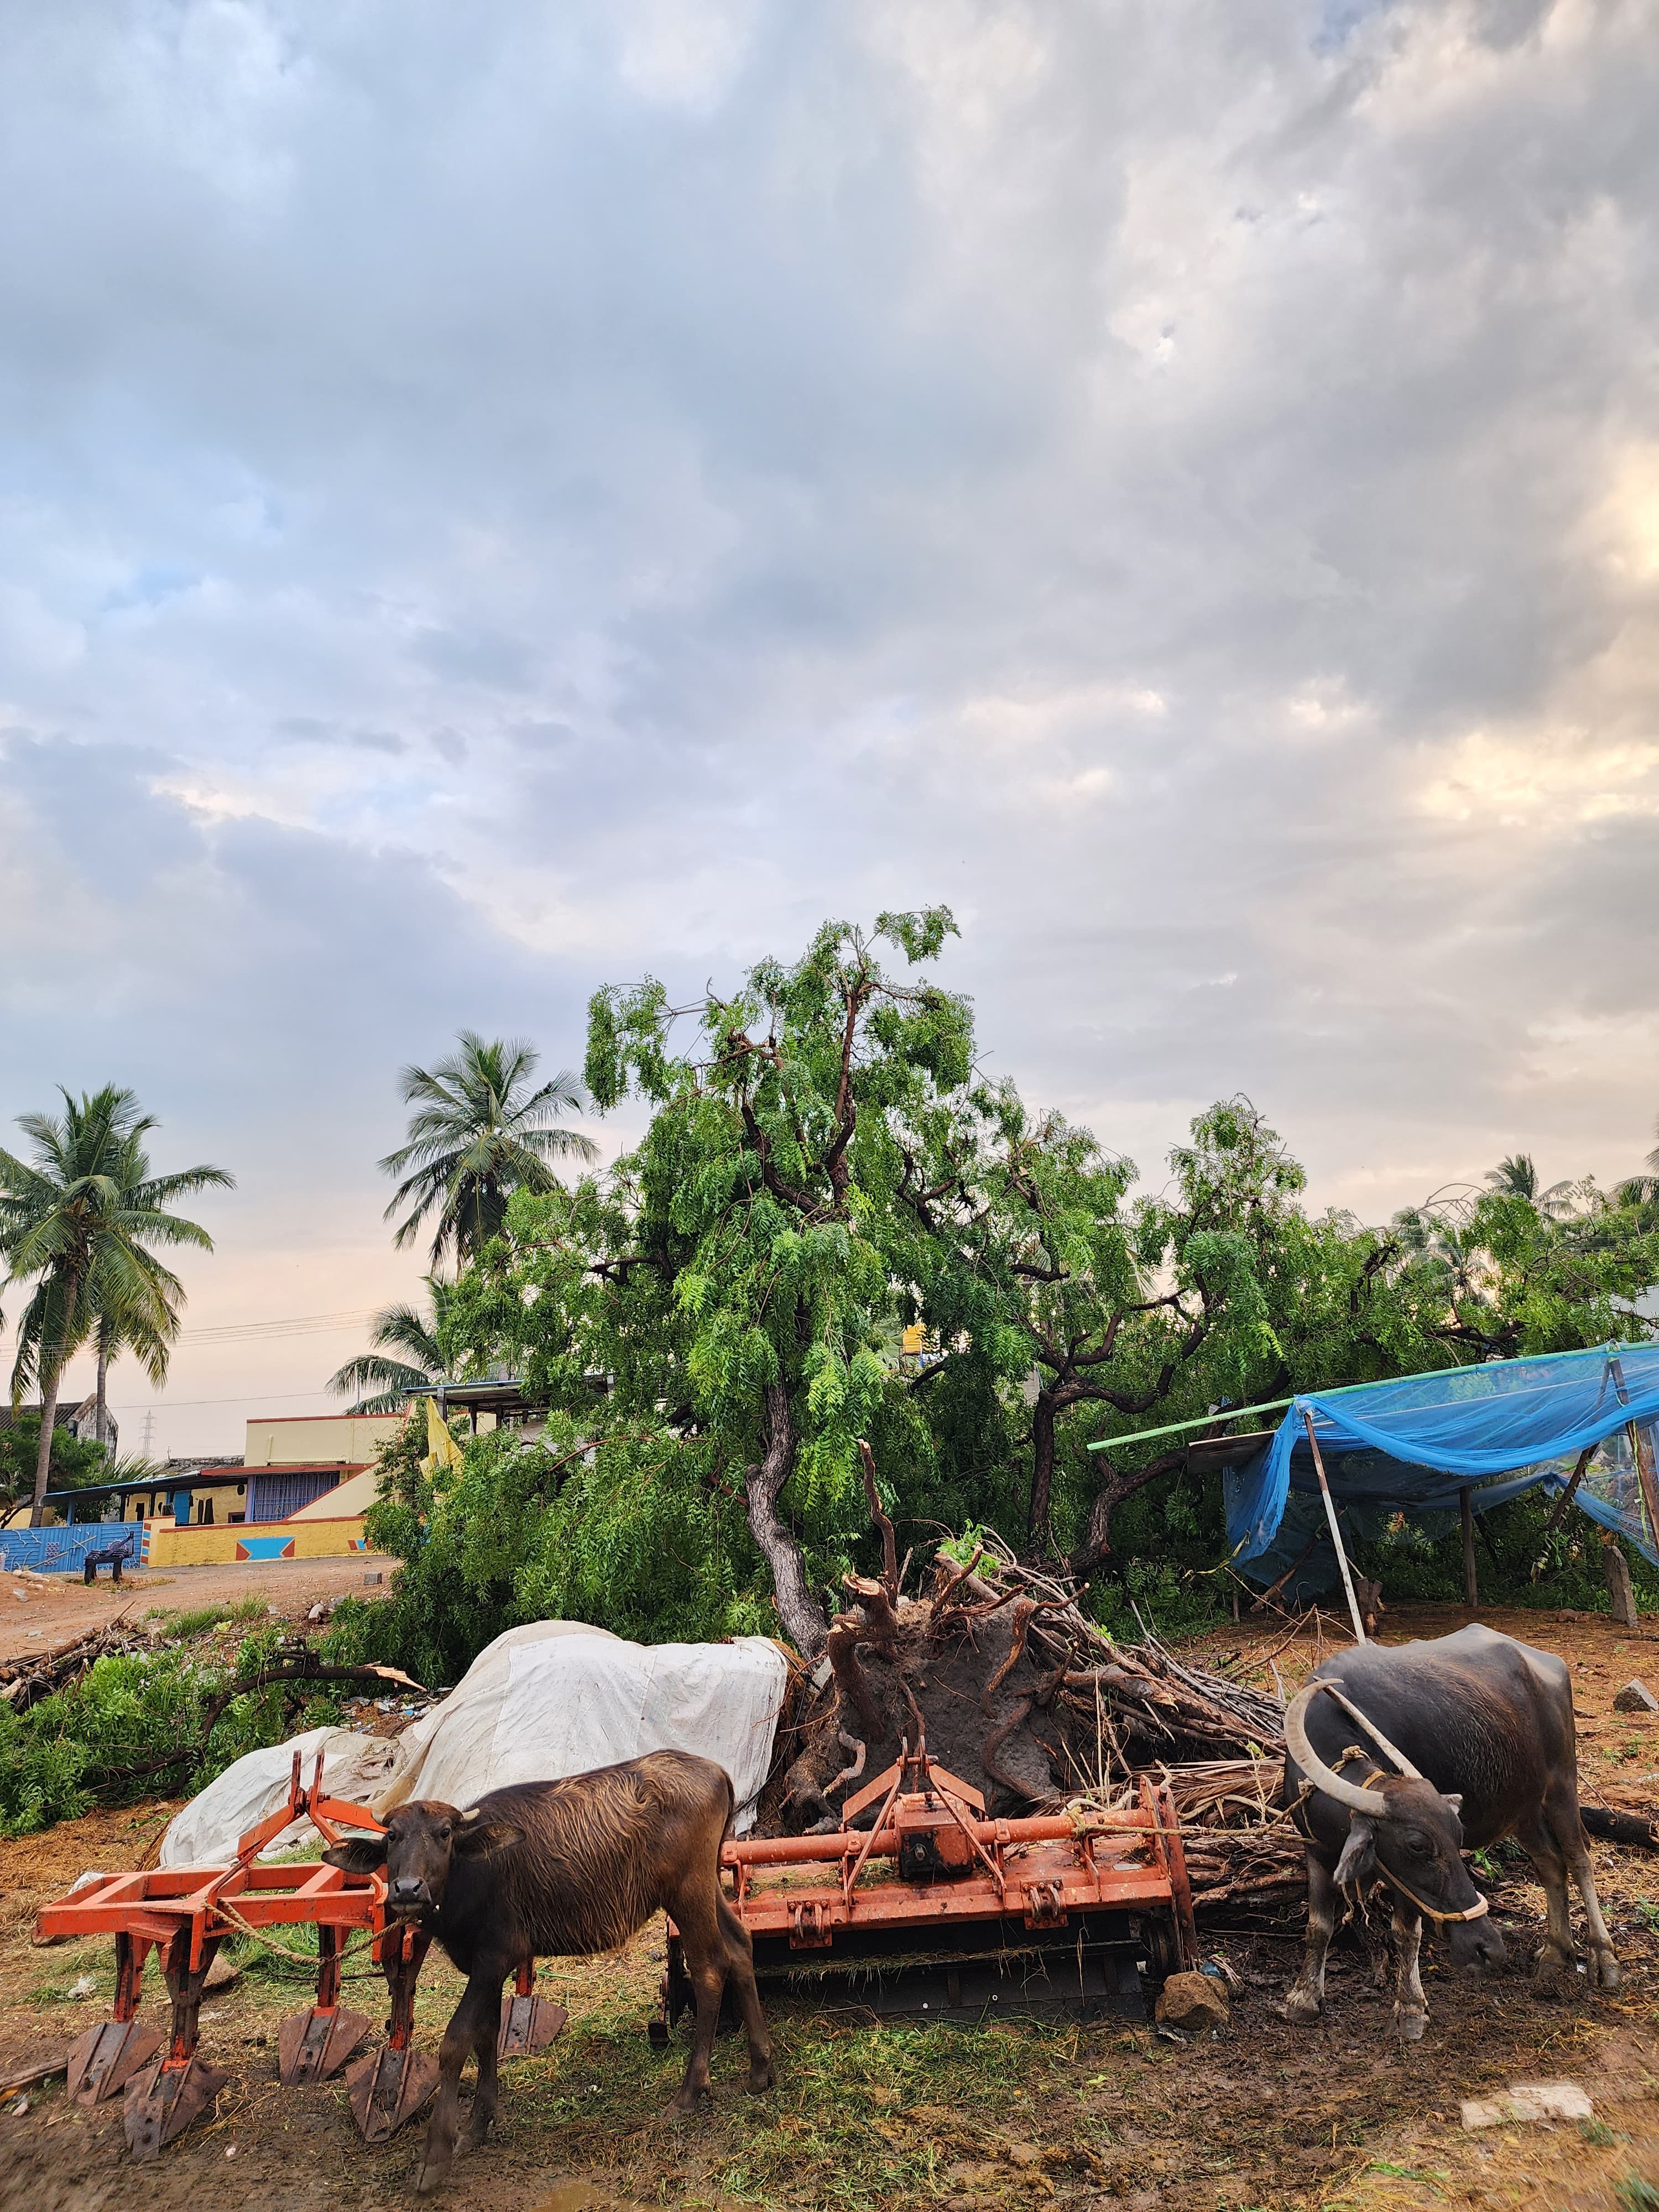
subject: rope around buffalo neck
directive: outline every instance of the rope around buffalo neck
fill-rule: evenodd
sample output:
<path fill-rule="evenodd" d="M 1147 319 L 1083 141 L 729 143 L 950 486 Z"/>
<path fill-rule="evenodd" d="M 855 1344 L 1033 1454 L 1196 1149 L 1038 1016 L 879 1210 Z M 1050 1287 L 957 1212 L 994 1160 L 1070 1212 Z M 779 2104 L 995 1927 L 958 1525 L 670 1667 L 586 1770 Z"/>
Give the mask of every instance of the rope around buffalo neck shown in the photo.
<path fill-rule="evenodd" d="M 1389 1868 L 1379 1854 L 1374 1854 L 1374 1863 L 1384 1880 L 1422 1915 L 1437 1924 L 1467 1923 L 1486 1917 L 1490 1910 L 1489 1899 L 1479 1892 L 1474 1906 L 1460 1911 L 1445 1911 L 1431 1906 L 1419 1898 Z M 1362 1711 L 1330 1683 L 1320 1685 L 1380 1746 L 1396 1758 L 1401 1756 Z M 1378 1776 L 1382 1771 L 1356 1747 L 1349 1747 L 1338 1763 L 1343 1765 L 1351 1756 L 1367 1759 Z M 1315 1794 L 1314 1787 L 1304 1779 L 1296 1806 L 1291 1808 L 1292 1820 L 1308 1796 Z"/>
<path fill-rule="evenodd" d="M 1471 1922 L 1486 1916 L 1490 1909 L 1489 1901 L 1484 1894 L 1477 1893 L 1476 1905 L 1461 1911 L 1444 1911 L 1431 1906 L 1417 1897 L 1401 1879 L 1389 1869 L 1378 1855 L 1376 1863 L 1385 1881 L 1429 1920 L 1439 1924 Z"/>

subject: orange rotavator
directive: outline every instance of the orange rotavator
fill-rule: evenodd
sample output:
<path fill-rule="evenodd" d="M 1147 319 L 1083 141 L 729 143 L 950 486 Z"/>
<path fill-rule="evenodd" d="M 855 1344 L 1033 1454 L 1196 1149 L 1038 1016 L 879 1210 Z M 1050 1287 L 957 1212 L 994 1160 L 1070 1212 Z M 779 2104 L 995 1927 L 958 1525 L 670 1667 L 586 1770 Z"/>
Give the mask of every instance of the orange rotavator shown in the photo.
<path fill-rule="evenodd" d="M 832 1978 L 852 1977 L 860 2002 L 878 2010 L 972 2018 L 1025 2009 L 1140 2012 L 1138 1953 L 1162 1972 L 1196 1962 L 1196 1940 L 1179 1823 L 1168 1786 L 1141 1777 L 1133 1804 L 1013 1820 L 987 1820 L 982 1796 L 931 1759 L 919 1723 L 897 1762 L 848 1801 L 836 1833 L 728 1842 L 721 1852 L 736 1910 L 754 1942 L 757 1974 L 827 1994 Z M 273 1929 L 317 1929 L 317 2002 L 278 2030 L 279 2078 L 291 2087 L 343 2075 L 353 2114 L 367 2141 L 380 2142 L 421 2109 L 438 2084 L 438 2063 L 412 2045 L 416 1983 L 430 1938 L 387 1918 L 384 1873 L 356 1874 L 326 1865 L 260 1863 L 258 1854 L 293 1821 L 307 1818 L 331 1845 L 346 1831 L 382 1832 L 369 1809 L 324 1794 L 320 1756 L 307 1789 L 295 1753 L 287 1802 L 241 1837 L 230 1865 L 90 1875 L 38 1916 L 37 1941 L 109 1933 L 115 1938 L 118 1982 L 112 2017 L 86 2033 L 70 2056 L 69 2095 L 87 2106 L 124 2094 L 125 2134 L 135 2159 L 149 2159 L 212 2104 L 228 2075 L 197 2053 L 203 1984 L 222 1944 L 232 1936 L 257 1936 L 279 1948 Z M 504 2058 L 543 2050 L 566 2026 L 564 2008 L 536 1995 L 528 1961 L 502 2005 L 498 2051 Z M 366 1948 L 386 1978 L 392 2002 L 384 2045 L 349 2064 L 372 2024 L 339 2003 L 343 1959 Z M 155 1948 L 173 2004 L 168 2039 L 137 2021 L 143 1964 Z M 660 2045 L 692 1998 L 671 1923 L 663 2018 L 650 2026 Z"/>
<path fill-rule="evenodd" d="M 1197 1962 L 1196 1936 L 1178 1820 L 1168 1786 L 1141 1777 L 1132 1806 L 988 1820 L 982 1796 L 931 1759 L 919 1724 L 898 1761 L 848 1800 L 836 1832 L 727 1843 L 721 1856 L 733 1877 L 735 1907 L 754 1941 L 757 1976 L 808 1987 L 852 1979 L 860 2002 L 876 2011 L 973 2017 L 1016 2010 L 1140 2011 L 1138 1953 L 1165 1971 Z M 689 2000 L 671 1940 L 665 2008 L 671 2023 Z M 854 1825 L 875 1807 L 872 1825 Z"/>

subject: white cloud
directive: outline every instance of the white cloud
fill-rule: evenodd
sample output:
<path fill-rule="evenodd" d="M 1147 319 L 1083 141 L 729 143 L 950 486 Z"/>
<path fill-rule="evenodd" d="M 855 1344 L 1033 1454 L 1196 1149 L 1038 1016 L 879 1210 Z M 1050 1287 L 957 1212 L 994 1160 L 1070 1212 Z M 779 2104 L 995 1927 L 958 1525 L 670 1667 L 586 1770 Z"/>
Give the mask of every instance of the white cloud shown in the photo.
<path fill-rule="evenodd" d="M 210 1155 L 257 1140 L 368 1203 L 398 1061 L 466 1018 L 537 1031 L 555 1059 L 577 1058 L 586 993 L 650 967 L 690 989 L 837 914 L 945 896 L 969 924 L 945 969 L 975 995 L 993 1058 L 1148 1168 L 1196 1103 L 1249 1087 L 1312 1161 L 1317 1190 L 1372 1212 L 1522 1145 L 1556 1172 L 1615 1172 L 1650 1141 L 1659 672 L 1659 410 L 1649 374 L 1659 275 L 1658 29 L 1637 0 L 1395 0 L 1395 5 L 951 0 L 950 6 L 508 0 L 484 18 L 428 0 L 104 0 L 21 21 L 0 91 L 0 190 L 32 215 L 1 246 L 0 698 L 5 701 L 6 1112 L 85 1065 L 189 1097 Z"/>

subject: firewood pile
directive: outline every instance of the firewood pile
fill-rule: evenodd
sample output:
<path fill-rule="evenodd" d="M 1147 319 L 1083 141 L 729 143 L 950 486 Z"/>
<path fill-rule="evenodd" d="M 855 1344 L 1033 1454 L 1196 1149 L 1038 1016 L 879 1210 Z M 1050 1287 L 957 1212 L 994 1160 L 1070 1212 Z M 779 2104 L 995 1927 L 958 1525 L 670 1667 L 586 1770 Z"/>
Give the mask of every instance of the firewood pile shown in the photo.
<path fill-rule="evenodd" d="M 130 1656 L 153 1649 L 151 1638 L 131 1624 L 129 1613 L 123 1612 L 108 1621 L 80 1632 L 64 1644 L 46 1651 L 16 1656 L 0 1662 L 0 1701 L 20 1715 L 52 1693 L 71 1687 L 99 1658 L 107 1655 Z"/>
<path fill-rule="evenodd" d="M 1281 1707 L 1276 1698 L 1223 1672 L 1182 1662 L 1145 1624 L 1136 1642 L 1114 1639 L 1079 1609 L 1084 1591 L 1060 1574 L 1033 1569 L 989 1534 L 963 1559 L 960 1545 L 941 1545 L 922 1568 L 915 1591 L 866 1470 L 866 1485 L 884 1551 L 881 1576 L 845 1577 L 847 1604 L 832 1623 L 823 1656 L 780 1741 L 781 1757 L 757 1810 L 760 1833 L 832 1833 L 844 1798 L 924 1733 L 928 1751 L 947 1771 L 982 1793 L 991 1817 L 1121 1804 L 1146 1769 L 1170 1778 L 1182 1815 L 1197 1903 L 1246 1909 L 1287 1898 L 1304 1883 L 1301 1844 L 1276 1806 L 1283 1748 Z"/>

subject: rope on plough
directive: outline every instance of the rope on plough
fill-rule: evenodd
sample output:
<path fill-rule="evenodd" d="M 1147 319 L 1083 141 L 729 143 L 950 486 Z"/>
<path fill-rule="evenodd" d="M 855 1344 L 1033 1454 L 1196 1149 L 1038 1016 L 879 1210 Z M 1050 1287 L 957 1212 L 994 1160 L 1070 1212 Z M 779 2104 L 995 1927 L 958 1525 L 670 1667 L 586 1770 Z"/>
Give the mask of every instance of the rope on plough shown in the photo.
<path fill-rule="evenodd" d="M 215 1899 L 214 1911 L 245 1938 L 314 1972 L 319 1966 L 319 1954 L 298 1952 L 281 1943 L 250 1924 L 226 1899 Z M 335 1954 L 337 1964 L 371 1946 L 379 1939 L 374 1930 L 366 1930 Z"/>

